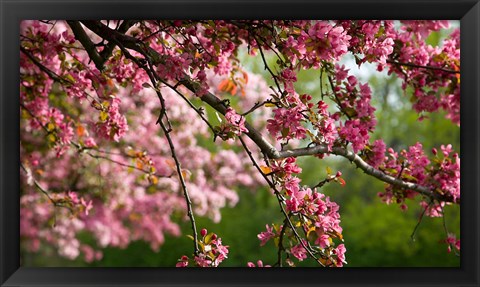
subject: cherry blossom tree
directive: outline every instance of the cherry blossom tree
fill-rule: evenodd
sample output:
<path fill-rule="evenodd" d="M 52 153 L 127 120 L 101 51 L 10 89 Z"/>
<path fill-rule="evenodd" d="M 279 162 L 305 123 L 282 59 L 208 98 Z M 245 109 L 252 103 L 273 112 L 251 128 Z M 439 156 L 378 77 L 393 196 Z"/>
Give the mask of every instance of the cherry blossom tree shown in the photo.
<path fill-rule="evenodd" d="M 402 150 L 394 150 L 382 140 L 370 140 L 377 124 L 370 85 L 360 82 L 340 60 L 346 54 L 353 55 L 358 67 L 369 63 L 398 77 L 420 120 L 427 120 L 429 113 L 444 111 L 454 125 L 460 125 L 460 34 L 457 28 L 437 47 L 424 42 L 431 32 L 448 28 L 448 21 L 193 21 L 188 20 L 162 21 L 37 21 L 22 21 L 20 38 L 21 186 L 21 235 L 27 250 L 36 251 L 43 244 L 56 246 L 61 256 L 72 259 L 82 256 L 88 262 L 101 259 L 103 247 L 125 247 L 135 240 L 145 240 L 155 251 L 164 243 L 165 235 L 180 236 L 179 219 L 191 222 L 192 254 L 179 254 L 178 266 L 216 267 L 228 258 L 229 249 L 217 234 L 196 225 L 195 216 L 208 216 L 217 222 L 221 220 L 220 208 L 235 205 L 239 199 L 235 188 L 242 186 L 252 189 L 267 185 L 281 212 L 280 224 L 265 222 L 266 230 L 257 235 L 260 246 L 272 240 L 279 251 L 277 262 L 244 262 L 248 267 L 291 266 L 308 258 L 325 267 L 340 267 L 347 263 L 338 205 L 321 191 L 326 184 L 347 185 L 340 171 L 331 171 L 314 186 L 303 186 L 299 177 L 303 169 L 295 162 L 298 157 L 341 157 L 355 165 L 361 176 L 371 176 L 385 183 L 385 189 L 377 194 L 387 204 L 395 204 L 404 209 L 406 200 L 421 199 L 422 216 L 443 217 L 446 206 L 460 204 L 460 158 L 449 143 L 425 152 L 421 142 Z M 298 93 L 295 84 L 301 70 L 318 70 L 322 98 Z M 260 58 L 269 78 L 249 72 L 241 63 L 239 51 Z M 460 241 L 445 228 L 448 251 L 460 252 Z M 80 240 L 78 235 L 86 232 L 94 237 L 97 248 Z M 207 146 L 200 144 L 207 139 L 215 144 Z"/>

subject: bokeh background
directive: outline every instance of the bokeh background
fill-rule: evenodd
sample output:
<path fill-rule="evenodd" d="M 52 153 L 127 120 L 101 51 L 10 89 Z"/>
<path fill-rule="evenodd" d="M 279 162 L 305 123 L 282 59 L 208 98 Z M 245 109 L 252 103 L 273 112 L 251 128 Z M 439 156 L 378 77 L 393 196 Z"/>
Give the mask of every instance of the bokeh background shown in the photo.
<path fill-rule="evenodd" d="M 346 267 L 460 267 L 460 258 L 447 251 L 447 245 L 442 242 L 446 237 L 444 223 L 450 231 L 460 235 L 460 206 L 450 206 L 446 208 L 445 219 L 424 217 L 415 234 L 415 241 L 411 236 L 422 212 L 418 201 L 409 201 L 407 210 L 403 211 L 398 204 L 386 205 L 376 194 L 384 190 L 384 184 L 356 169 L 354 165 L 344 159 L 331 156 L 323 160 L 306 157 L 299 159 L 299 164 L 304 170 L 300 176 L 303 184 L 314 185 L 325 176 L 327 166 L 334 170 L 341 170 L 347 183 L 344 187 L 333 183 L 325 186 L 322 191 L 339 204 L 348 263 Z M 434 113 L 420 123 L 417 113 L 412 110 L 407 91 L 400 89 L 400 82 L 395 76 L 377 72 L 374 66 L 365 63 L 359 70 L 348 56 L 341 61 L 363 82 L 369 82 L 373 92 L 373 103 L 376 108 L 378 125 L 372 139 L 382 138 L 389 147 L 399 150 L 420 142 L 427 151 L 442 144 L 451 143 L 454 149 L 460 153 L 460 129 L 445 118 L 443 113 Z M 255 190 L 238 190 L 241 199 L 235 207 L 222 209 L 222 221 L 216 224 L 207 218 L 197 217 L 197 226 L 203 226 L 221 236 L 225 245 L 230 245 L 229 258 L 222 263 L 220 267 L 245 266 L 248 261 L 256 262 L 260 258 L 266 263 L 276 262 L 276 249 L 272 241 L 261 247 L 256 235 L 265 230 L 265 223 L 274 223 L 281 224 L 282 218 L 276 199 L 266 187 Z M 109 248 L 103 250 L 103 259 L 89 264 L 81 259 L 72 261 L 58 256 L 56 250 L 45 245 L 38 253 L 21 252 L 23 266 L 120 267 L 149 267 L 174 266 L 180 256 L 191 253 L 191 240 L 185 236 L 191 232 L 189 222 L 182 222 L 182 237 L 167 237 L 165 243 L 158 252 L 153 252 L 147 243 L 140 241 L 134 242 L 125 249 Z M 320 97 L 319 71 L 300 72 L 296 87 L 299 93 L 308 93 L 315 97 Z M 261 59 L 245 55 L 239 55 L 247 70 L 266 75 Z M 427 40 L 429 44 L 438 45 L 449 31 L 433 32 Z M 80 234 L 82 240 L 93 243 L 93 239 L 87 234 Z M 317 266 L 314 262 L 307 260 L 297 266 Z M 459 23 L 452 20 L 452 27 L 458 27 Z M 274 58 L 270 56 L 270 60 L 274 65 Z"/>

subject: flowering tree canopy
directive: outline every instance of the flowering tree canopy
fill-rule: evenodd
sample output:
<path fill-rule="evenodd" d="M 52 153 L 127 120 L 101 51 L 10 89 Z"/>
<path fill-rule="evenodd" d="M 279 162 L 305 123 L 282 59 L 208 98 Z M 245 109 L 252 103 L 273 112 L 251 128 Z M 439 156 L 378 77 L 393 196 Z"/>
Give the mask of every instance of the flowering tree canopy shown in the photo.
<path fill-rule="evenodd" d="M 101 259 L 103 247 L 125 247 L 135 240 L 145 240 L 155 251 L 164 243 L 165 235 L 179 236 L 181 232 L 176 217 L 191 222 L 191 254 L 179 254 L 177 266 L 217 267 L 232 251 L 219 235 L 196 225 L 195 216 L 207 216 L 218 222 L 221 218 L 220 209 L 238 202 L 237 186 L 253 189 L 267 185 L 278 202 L 282 225 L 266 221 L 266 230 L 257 235 L 260 246 L 272 240 L 278 251 L 277 262 L 245 262 L 245 267 L 295 266 L 295 262 L 309 258 L 326 267 L 340 267 L 347 263 L 338 205 L 321 191 L 326 184 L 346 184 L 341 171 L 327 170 L 327 176 L 314 186 L 304 186 L 299 177 L 303 170 L 296 162 L 297 157 L 341 157 L 355 165 L 361 176 L 371 176 L 385 183 L 385 189 L 377 194 L 387 204 L 394 203 L 406 209 L 405 201 L 420 198 L 423 216 L 442 217 L 446 206 L 460 203 L 460 158 L 449 143 L 425 152 L 421 142 L 402 150 L 394 150 L 381 139 L 370 140 L 377 124 L 370 85 L 360 82 L 340 60 L 346 54 L 352 55 L 358 67 L 371 62 L 378 70 L 397 75 L 420 120 L 442 109 L 454 125 L 460 125 L 460 33 L 457 28 L 438 46 L 427 45 L 425 40 L 431 32 L 447 28 L 449 21 L 164 21 L 22 21 L 20 38 L 21 186 L 21 235 L 27 248 L 33 252 L 45 243 L 57 247 L 60 255 L 72 259 L 82 256 L 88 262 Z M 298 93 L 295 84 L 301 70 L 318 70 L 322 98 Z M 239 55 L 242 51 L 261 60 L 269 79 L 250 72 L 242 65 Z M 460 251 L 460 241 L 446 230 L 447 250 Z M 94 246 L 78 238 L 84 231 L 95 238 Z M 202 146 L 205 140 L 213 141 L 215 146 Z"/>

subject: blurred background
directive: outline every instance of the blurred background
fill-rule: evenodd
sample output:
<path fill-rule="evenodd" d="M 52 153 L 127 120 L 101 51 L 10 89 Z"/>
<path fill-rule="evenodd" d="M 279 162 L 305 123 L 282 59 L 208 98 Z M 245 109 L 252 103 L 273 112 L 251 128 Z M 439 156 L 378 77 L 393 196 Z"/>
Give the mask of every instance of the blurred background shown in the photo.
<path fill-rule="evenodd" d="M 460 258 L 447 251 L 447 245 L 442 242 L 446 238 L 444 223 L 450 232 L 460 235 L 460 206 L 447 206 L 445 219 L 424 217 L 415 234 L 415 241 L 411 236 L 419 220 L 422 210 L 418 201 L 407 201 L 408 209 L 404 212 L 398 204 L 386 205 L 376 194 L 384 189 L 384 184 L 358 170 L 346 160 L 332 156 L 322 160 L 304 157 L 299 159 L 299 164 L 303 169 L 301 176 L 302 184 L 313 185 L 326 176 L 327 165 L 335 172 L 340 169 L 346 182 L 345 186 L 333 183 L 323 186 L 323 192 L 339 204 L 346 249 L 347 267 L 460 267 Z M 342 62 L 363 82 L 369 82 L 373 92 L 373 102 L 378 123 L 376 130 L 370 140 L 382 138 L 388 146 L 398 151 L 420 141 L 426 151 L 444 144 L 451 143 L 455 151 L 460 152 L 460 128 L 445 119 L 443 112 L 433 114 L 420 123 L 416 112 L 412 110 L 407 91 L 400 89 L 400 81 L 394 76 L 376 72 L 376 67 L 364 63 L 359 71 L 352 59 L 345 57 Z M 230 246 L 229 258 L 222 263 L 220 267 L 245 266 L 248 261 L 256 262 L 259 258 L 266 264 L 276 262 L 276 249 L 273 242 L 268 242 L 264 247 L 260 247 L 260 241 L 256 238 L 257 234 L 265 230 L 265 223 L 281 224 L 282 218 L 276 199 L 266 187 L 256 190 L 238 190 L 240 201 L 235 207 L 222 209 L 222 221 L 217 224 L 206 218 L 197 217 L 197 226 L 203 226 L 222 237 L 224 245 Z M 147 243 L 140 241 L 134 242 L 125 249 L 109 248 L 103 250 L 103 259 L 89 264 L 80 259 L 72 261 L 58 256 L 57 251 L 50 247 L 44 247 L 37 253 L 28 253 L 22 250 L 22 266 L 29 266 L 151 267 L 174 266 L 180 256 L 191 253 L 191 241 L 187 236 L 191 231 L 189 222 L 182 222 L 182 233 L 181 237 L 167 237 L 165 243 L 158 252 L 154 252 Z M 307 93 L 319 99 L 319 71 L 303 71 L 299 75 L 296 87 L 299 93 Z M 246 69 L 256 73 L 266 74 L 261 59 L 243 54 L 240 58 Z M 447 32 L 433 32 L 427 41 L 434 46 L 441 42 Z M 297 266 L 317 266 L 314 262 L 306 259 Z M 81 241 L 94 242 L 89 234 L 81 234 Z M 275 59 L 270 56 L 270 61 L 274 64 Z M 459 23 L 453 22 L 454 28 Z"/>

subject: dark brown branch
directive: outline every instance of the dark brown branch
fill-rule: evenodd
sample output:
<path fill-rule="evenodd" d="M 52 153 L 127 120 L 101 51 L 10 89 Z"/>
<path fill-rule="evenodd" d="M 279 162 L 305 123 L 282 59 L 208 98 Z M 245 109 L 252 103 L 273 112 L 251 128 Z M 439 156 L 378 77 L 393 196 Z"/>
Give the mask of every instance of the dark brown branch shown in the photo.
<path fill-rule="evenodd" d="M 427 210 L 431 205 L 433 202 L 434 201 L 430 201 L 430 203 L 426 206 L 425 207 L 421 214 L 417 223 L 414 228 L 410 237 L 412 241 L 415 241 L 415 236 L 418 229 L 422 221 Z"/>
<path fill-rule="evenodd" d="M 276 265 L 280 266 L 278 267 L 283 267 L 283 263 L 282 254 L 285 250 L 284 246 L 283 245 L 283 238 L 286 231 L 287 223 L 287 219 L 284 219 L 281 231 L 280 231 L 278 247 L 277 256 L 277 261 Z"/>
<path fill-rule="evenodd" d="M 176 93 L 194 110 L 207 125 L 211 130 L 214 134 L 215 137 L 217 134 L 213 126 L 205 117 L 202 111 L 194 105 L 193 104 L 186 96 L 179 91 L 178 90 L 175 86 L 173 86 L 167 82 L 161 79 L 160 80 L 161 82 L 171 89 Z"/>
<path fill-rule="evenodd" d="M 44 72 L 53 80 L 63 84 L 75 84 L 69 80 L 65 79 L 46 67 L 42 64 L 31 54 L 27 51 L 24 47 L 20 46 L 20 51 L 24 53 L 38 68 Z"/>
<path fill-rule="evenodd" d="M 392 60 L 387 60 L 387 63 L 393 64 L 399 66 L 404 66 L 418 68 L 433 70 L 437 70 L 442 71 L 447 73 L 460 74 L 460 71 L 453 70 L 445 68 L 432 66 L 425 66 L 412 63 L 399 62 Z"/>
<path fill-rule="evenodd" d="M 103 63 L 109 58 L 113 51 L 116 46 L 116 42 L 109 42 L 105 47 L 103 51 L 100 54 L 101 57 L 103 62 L 102 65 L 103 67 Z M 135 21 L 130 20 L 126 20 L 121 23 L 121 24 L 117 30 L 120 33 L 126 33 L 129 29 L 132 26 L 137 22 Z"/>
<path fill-rule="evenodd" d="M 81 43 L 86 50 L 90 58 L 95 64 L 95 65 L 100 71 L 103 70 L 103 66 L 104 62 L 103 58 L 100 55 L 95 47 L 95 46 L 88 36 L 85 31 L 82 27 L 79 21 L 67 21 L 68 24 L 72 30 L 74 34 L 76 39 Z"/>

